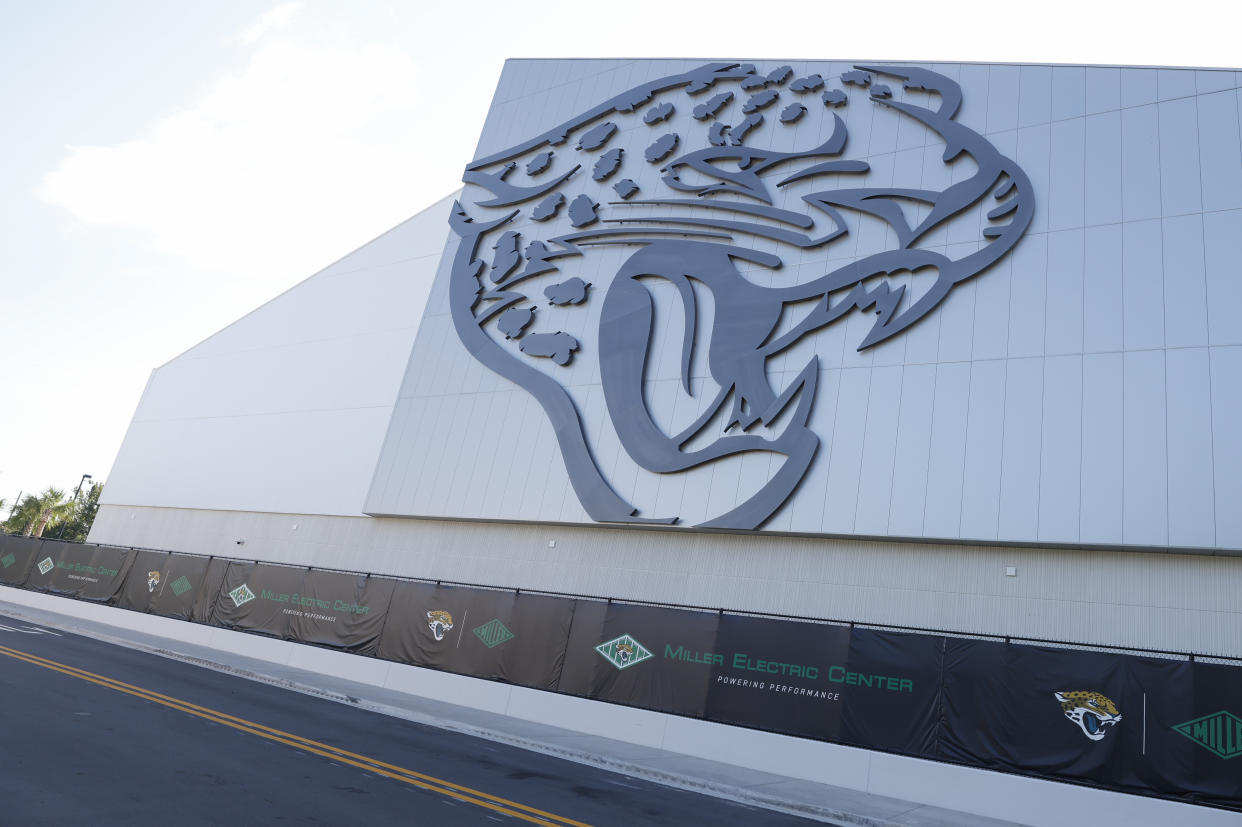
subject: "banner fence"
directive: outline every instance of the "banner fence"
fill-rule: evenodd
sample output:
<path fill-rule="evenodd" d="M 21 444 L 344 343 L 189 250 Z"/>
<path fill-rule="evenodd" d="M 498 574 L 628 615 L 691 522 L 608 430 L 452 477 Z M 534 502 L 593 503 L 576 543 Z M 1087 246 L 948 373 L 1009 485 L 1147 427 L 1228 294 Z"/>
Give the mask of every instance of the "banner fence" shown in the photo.
<path fill-rule="evenodd" d="M 1242 729 L 1242 663 L 1207 662 L 1195 656 L 858 626 L 853 624 L 424 581 L 162 551 L 0 536 L 0 584 L 511 684 L 828 742 L 1237 810 L 1242 806 Z"/>

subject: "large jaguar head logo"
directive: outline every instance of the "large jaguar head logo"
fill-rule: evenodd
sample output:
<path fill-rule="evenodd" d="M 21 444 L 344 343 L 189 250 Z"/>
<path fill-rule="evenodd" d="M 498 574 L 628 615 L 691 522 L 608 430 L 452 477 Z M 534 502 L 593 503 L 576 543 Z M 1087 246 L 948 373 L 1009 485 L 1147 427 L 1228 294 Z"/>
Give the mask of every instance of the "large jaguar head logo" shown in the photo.
<path fill-rule="evenodd" d="M 532 394 L 550 421 L 575 493 L 590 518 L 611 522 L 678 522 L 678 514 L 640 515 L 599 455 L 603 431 L 643 472 L 673 476 L 708 463 L 760 455 L 768 479 L 756 490 L 740 492 L 701 526 L 757 529 L 778 510 L 806 475 L 821 439 L 808 423 L 820 379 L 819 332 L 858 313 L 874 317 L 845 344 L 863 350 L 889 340 L 933 312 L 955 287 L 1006 257 L 1029 227 L 1035 206 L 1027 175 L 982 135 L 956 120 L 964 93 L 955 81 L 927 68 L 861 64 L 837 77 L 795 76 L 790 66 L 762 74 L 751 64 L 717 63 L 635 87 L 538 136 L 469 164 L 449 225 L 461 239 L 452 262 L 449 301 L 455 331 L 475 359 Z M 849 122 L 869 122 L 869 145 L 851 147 Z M 918 152 L 896 153 L 897 138 Z"/>
<path fill-rule="evenodd" d="M 149 571 L 147 579 L 148 590 L 151 594 L 158 587 L 161 581 L 161 571 Z"/>
<path fill-rule="evenodd" d="M 453 628 L 453 618 L 449 612 L 442 610 L 432 610 L 426 612 L 428 627 L 437 641 L 443 640 L 445 634 Z"/>
<path fill-rule="evenodd" d="M 1066 717 L 1078 725 L 1086 737 L 1094 741 L 1103 740 L 1109 729 L 1115 726 L 1123 719 L 1114 702 L 1098 692 L 1086 691 L 1054 692 L 1057 700 L 1061 702 L 1061 708 Z"/>

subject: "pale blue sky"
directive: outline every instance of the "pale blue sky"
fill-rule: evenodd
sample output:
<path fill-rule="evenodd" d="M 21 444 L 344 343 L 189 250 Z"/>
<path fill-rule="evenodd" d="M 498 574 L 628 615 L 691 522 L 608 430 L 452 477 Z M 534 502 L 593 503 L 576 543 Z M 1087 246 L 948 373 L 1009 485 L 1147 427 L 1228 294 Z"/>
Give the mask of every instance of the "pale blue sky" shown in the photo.
<path fill-rule="evenodd" d="M 162 1 L 0 2 L 0 273 L 3 278 L 0 353 L 0 499 L 54 485 L 71 490 L 83 472 L 105 480 L 150 371 L 281 291 L 456 188 L 460 170 L 470 157 L 505 57 L 572 56 L 933 59 L 1242 66 L 1236 13 L 1223 4 L 1179 3 L 1154 16 L 1135 3 L 841 3 L 493 2 L 459 3 Z"/>

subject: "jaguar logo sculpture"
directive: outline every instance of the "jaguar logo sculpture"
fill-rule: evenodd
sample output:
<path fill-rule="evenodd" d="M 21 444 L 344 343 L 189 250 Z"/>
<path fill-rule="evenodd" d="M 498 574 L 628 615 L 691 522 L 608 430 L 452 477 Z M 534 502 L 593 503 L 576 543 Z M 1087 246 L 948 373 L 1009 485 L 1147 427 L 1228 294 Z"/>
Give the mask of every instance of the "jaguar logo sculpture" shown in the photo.
<path fill-rule="evenodd" d="M 475 359 L 533 395 L 552 424 L 574 491 L 591 519 L 607 522 L 677 522 L 678 515 L 643 515 L 615 489 L 598 460 L 580 411 L 583 388 L 603 393 L 609 426 L 632 461 L 649 472 L 668 475 L 756 451 L 776 456 L 766 483 L 700 525 L 728 529 L 758 529 L 785 503 L 807 473 L 821 441 L 809 424 L 820 374 L 820 357 L 795 346 L 855 311 L 876 317 L 855 347 L 868 349 L 906 330 L 937 308 L 955 286 L 985 271 L 1012 250 L 1033 220 L 1034 197 L 1028 176 L 982 135 L 956 120 L 964 95 L 956 81 L 923 67 L 861 64 L 837 77 L 795 76 L 790 66 L 762 74 L 751 64 L 717 63 L 635 87 L 532 139 L 469 164 L 463 179 L 469 185 L 449 220 L 460 241 L 452 264 L 449 299 L 455 331 Z M 895 113 L 902 129 L 922 132 L 948 174 L 899 177 L 890 155 L 851 147 L 848 117 L 870 117 L 869 107 Z M 650 387 L 660 322 L 681 330 L 676 356 L 679 391 L 694 415 L 674 424 L 653 405 Z M 796 349 L 801 361 L 783 388 L 772 365 Z M 576 363 L 597 359 L 598 372 L 568 383 Z M 543 324 L 578 317 L 578 335 Z M 586 265 L 593 255 L 613 264 Z M 924 177 L 947 183 L 925 187 Z M 859 242 L 865 225 L 872 241 Z"/>

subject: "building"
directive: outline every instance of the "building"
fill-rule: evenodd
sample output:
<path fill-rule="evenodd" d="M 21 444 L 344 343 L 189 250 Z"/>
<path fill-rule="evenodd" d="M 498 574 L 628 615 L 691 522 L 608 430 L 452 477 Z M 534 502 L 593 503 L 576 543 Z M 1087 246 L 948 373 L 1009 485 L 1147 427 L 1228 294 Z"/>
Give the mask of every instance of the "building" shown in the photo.
<path fill-rule="evenodd" d="M 91 541 L 390 575 L 1030 640 L 1242 658 L 1235 594 L 1242 583 L 1242 285 L 1242 139 L 1238 72 L 1214 70 L 896 62 L 508 61 L 461 194 L 431 207 L 154 371 L 112 471 Z M 1038 800 L 1054 824 L 1066 808 L 1098 815 L 1159 803 L 1047 782 L 647 712 L 548 694 L 507 711 L 715 758 L 724 751 L 771 770 L 997 816 Z M 497 704 L 499 687 L 461 677 L 427 690 L 463 703 Z M 418 285 L 433 281 L 425 311 Z"/>

